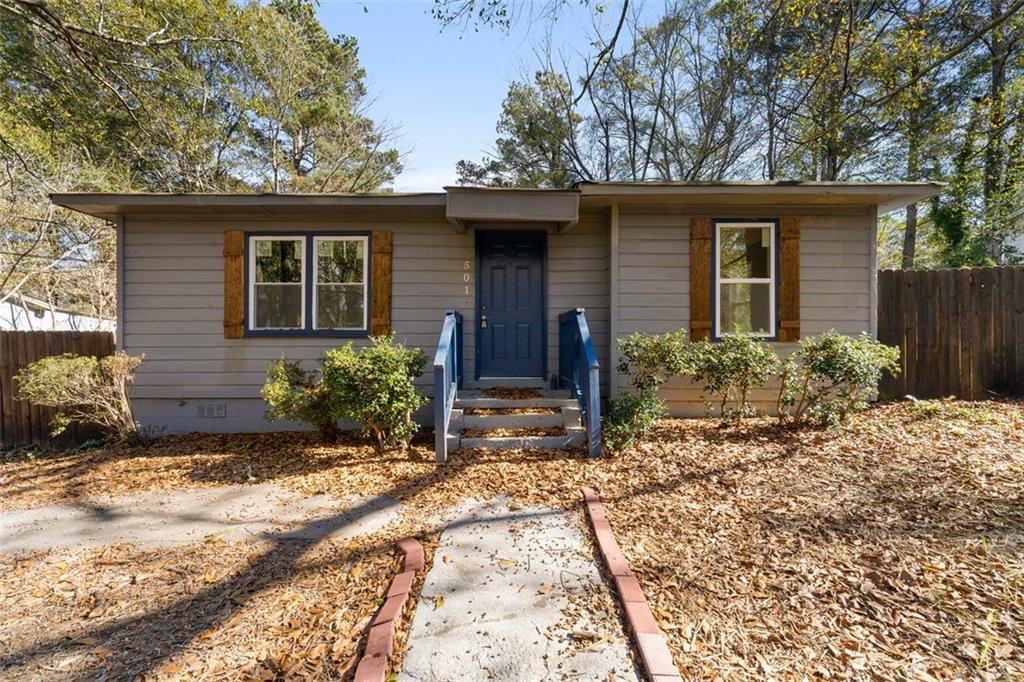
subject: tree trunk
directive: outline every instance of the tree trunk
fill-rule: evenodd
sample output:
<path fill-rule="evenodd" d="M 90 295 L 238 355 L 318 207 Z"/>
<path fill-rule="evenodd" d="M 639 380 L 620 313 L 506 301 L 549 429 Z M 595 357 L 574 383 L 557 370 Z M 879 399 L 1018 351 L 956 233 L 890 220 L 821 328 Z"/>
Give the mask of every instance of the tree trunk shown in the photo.
<path fill-rule="evenodd" d="M 336 423 L 331 420 L 327 420 L 320 424 L 318 428 L 321 439 L 327 443 L 333 443 L 337 441 L 338 431 Z"/>
<path fill-rule="evenodd" d="M 908 144 L 906 180 L 911 182 L 919 180 L 920 170 L 921 111 L 922 102 L 916 101 L 911 104 L 908 120 L 907 138 Z M 914 268 L 918 219 L 918 212 L 917 203 L 906 206 L 906 215 L 901 268 L 907 270 Z M 911 76 L 915 77 L 917 73 L 917 68 L 912 70 Z"/>
<path fill-rule="evenodd" d="M 780 58 L 779 54 L 780 48 L 777 41 L 776 24 L 772 19 L 767 28 L 765 66 L 765 76 L 762 85 L 766 95 L 766 133 L 767 139 L 766 162 L 766 179 L 773 182 L 776 178 L 777 172 L 777 142 L 776 138 L 778 125 L 776 108 L 781 84 L 778 74 Z"/>
<path fill-rule="evenodd" d="M 1002 26 L 991 31 L 990 54 L 991 52 L 988 132 L 984 163 L 983 193 L 985 208 L 985 217 L 990 226 L 986 238 L 986 250 L 990 256 L 998 255 L 999 243 L 991 228 L 999 228 L 993 223 L 997 220 L 996 209 L 1002 172 L 1004 145 L 1003 129 L 1005 116 L 1004 112 L 1008 47 L 1005 40 Z M 995 18 L 1003 13 L 1003 0 L 991 0 L 991 17 Z"/>
<path fill-rule="evenodd" d="M 821 172 L 823 181 L 829 181 L 833 182 L 838 180 L 839 172 L 839 160 L 837 151 L 838 143 L 832 135 L 828 142 L 823 148 L 823 155 Z"/>
<path fill-rule="evenodd" d="M 901 268 L 905 270 L 913 269 L 914 265 L 916 246 L 916 239 L 918 219 L 918 208 L 916 203 L 906 206 L 905 230 L 902 254 Z"/>

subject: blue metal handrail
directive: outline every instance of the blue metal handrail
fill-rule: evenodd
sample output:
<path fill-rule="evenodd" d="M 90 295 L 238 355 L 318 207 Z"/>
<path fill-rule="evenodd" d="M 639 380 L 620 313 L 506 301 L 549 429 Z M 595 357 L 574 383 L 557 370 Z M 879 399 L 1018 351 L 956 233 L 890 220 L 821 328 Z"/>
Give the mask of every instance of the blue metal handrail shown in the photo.
<path fill-rule="evenodd" d="M 582 422 L 586 431 L 589 455 L 596 458 L 601 454 L 600 380 L 599 365 L 587 322 L 584 309 L 578 308 L 559 314 L 559 365 L 558 380 L 559 388 L 569 388 L 572 396 L 576 398 L 580 409 Z"/>
<path fill-rule="evenodd" d="M 445 463 L 447 459 L 447 434 L 452 408 L 457 396 L 457 391 L 462 385 L 462 331 L 463 315 L 455 310 L 447 310 L 445 316 L 434 360 L 434 414 L 436 462 Z"/>

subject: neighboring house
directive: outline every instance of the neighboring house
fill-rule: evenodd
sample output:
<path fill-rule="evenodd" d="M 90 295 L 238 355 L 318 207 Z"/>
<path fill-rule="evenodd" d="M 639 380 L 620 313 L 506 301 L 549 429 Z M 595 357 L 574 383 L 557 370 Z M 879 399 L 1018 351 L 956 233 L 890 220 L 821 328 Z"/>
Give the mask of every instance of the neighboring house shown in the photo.
<path fill-rule="evenodd" d="M 1024 205 L 1008 217 L 1005 224 L 1009 226 L 1016 226 L 1015 234 L 1011 235 L 1005 242 L 1005 246 L 1011 258 L 1016 259 L 1024 259 Z M 1024 191 L 1019 196 L 1018 204 L 1024 204 Z"/>
<path fill-rule="evenodd" d="M 0 304 L 0 330 L 5 331 L 115 331 L 115 320 L 99 318 L 52 305 L 48 302 L 15 292 Z"/>
<path fill-rule="evenodd" d="M 1013 255 L 1019 258 L 1024 256 L 1024 234 L 1019 234 L 1009 239 L 1006 244 L 1012 251 Z"/>
<path fill-rule="evenodd" d="M 614 340 L 635 332 L 664 332 L 685 327 L 698 339 L 736 331 L 755 333 L 790 351 L 801 336 L 835 329 L 846 334 L 875 333 L 877 214 L 936 196 L 941 186 L 933 183 L 745 183 L 643 184 L 586 182 L 568 190 L 448 188 L 442 193 L 354 195 L 252 195 L 62 194 L 52 197 L 56 204 L 117 223 L 118 238 L 118 348 L 147 356 L 135 382 L 136 412 L 146 423 L 165 425 L 169 431 L 250 431 L 282 428 L 266 422 L 260 392 L 267 365 L 283 354 L 312 365 L 327 347 L 391 330 L 400 341 L 424 348 L 432 358 L 446 310 L 464 313 L 464 374 L 467 387 L 547 382 L 558 369 L 558 314 L 584 307 L 600 364 L 603 396 L 622 392 L 624 382 L 614 371 Z M 699 415 L 705 411 L 699 388 L 679 380 L 664 393 L 673 415 Z M 428 391 L 433 377 L 428 368 L 420 382 Z M 766 405 L 775 397 L 764 392 L 754 397 Z"/>

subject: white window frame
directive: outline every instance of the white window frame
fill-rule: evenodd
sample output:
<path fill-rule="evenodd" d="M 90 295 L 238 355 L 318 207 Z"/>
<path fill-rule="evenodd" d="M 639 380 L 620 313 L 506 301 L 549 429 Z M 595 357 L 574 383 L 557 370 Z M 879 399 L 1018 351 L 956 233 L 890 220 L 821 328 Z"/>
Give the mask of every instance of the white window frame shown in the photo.
<path fill-rule="evenodd" d="M 262 236 L 250 235 L 249 240 L 249 278 L 248 286 L 249 308 L 249 330 L 254 331 L 274 331 L 303 332 L 306 328 L 306 276 L 307 264 L 306 237 L 302 235 L 270 235 Z M 300 276 L 301 300 L 300 325 L 296 327 L 256 327 L 256 303 L 255 288 L 257 284 L 256 279 L 256 270 L 257 242 L 266 242 L 285 241 L 298 241 L 300 245 Z M 294 286 L 296 283 L 284 283 L 262 282 L 259 286 L 268 286 L 281 285 Z"/>
<path fill-rule="evenodd" d="M 714 252 L 714 282 L 715 286 L 714 299 L 714 334 L 715 338 L 738 335 L 762 338 L 774 338 L 777 333 L 776 266 L 777 254 L 776 223 L 771 221 L 715 221 L 714 226 L 715 247 Z M 723 278 L 721 274 L 721 228 L 735 228 L 752 229 L 769 227 L 769 278 Z M 764 332 L 751 332 L 747 333 L 723 332 L 721 321 L 722 286 L 726 284 L 768 284 L 770 308 L 769 329 Z"/>
<path fill-rule="evenodd" d="M 362 331 L 368 329 L 369 299 L 369 238 L 364 235 L 317 235 L 313 237 L 312 259 L 311 270 L 313 331 Z M 359 241 L 363 243 L 363 279 L 362 283 L 363 293 L 363 321 L 360 327 L 320 327 L 318 317 L 318 290 L 319 286 L 318 271 L 319 262 L 317 244 L 323 241 Z M 329 284 L 350 285 L 356 283 L 324 283 Z"/>

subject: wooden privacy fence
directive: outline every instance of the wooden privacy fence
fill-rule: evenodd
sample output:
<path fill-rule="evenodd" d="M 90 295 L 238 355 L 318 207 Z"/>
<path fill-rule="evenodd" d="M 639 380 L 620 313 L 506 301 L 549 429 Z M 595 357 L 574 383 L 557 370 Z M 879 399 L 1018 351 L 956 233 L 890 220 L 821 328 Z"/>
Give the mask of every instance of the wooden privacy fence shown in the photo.
<path fill-rule="evenodd" d="M 924 398 L 956 396 L 967 400 L 1024 393 L 1024 266 L 916 271 L 882 270 L 878 278 L 878 335 L 881 342 L 900 347 L 902 371 L 898 377 L 885 379 L 880 388 L 880 398 L 896 398 L 908 395 Z"/>
<path fill-rule="evenodd" d="M 53 409 L 38 407 L 17 399 L 13 378 L 24 367 L 41 358 L 64 353 L 101 357 L 114 353 L 114 336 L 109 332 L 33 331 L 2 331 L 0 335 L 0 444 L 6 448 L 32 444 L 38 444 L 57 447 L 67 447 L 102 434 L 97 428 L 72 425 L 58 438 L 50 437 L 50 423 L 54 413 Z"/>

